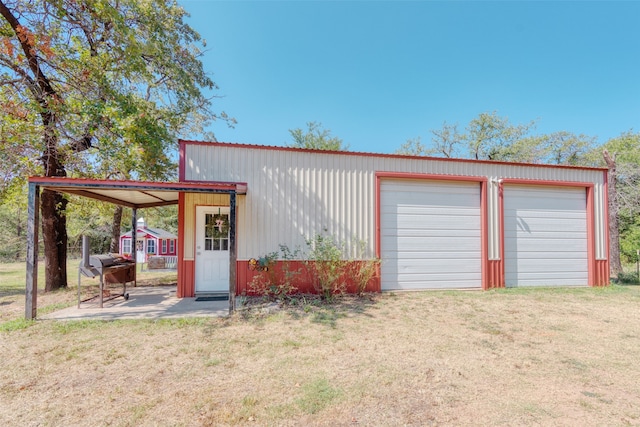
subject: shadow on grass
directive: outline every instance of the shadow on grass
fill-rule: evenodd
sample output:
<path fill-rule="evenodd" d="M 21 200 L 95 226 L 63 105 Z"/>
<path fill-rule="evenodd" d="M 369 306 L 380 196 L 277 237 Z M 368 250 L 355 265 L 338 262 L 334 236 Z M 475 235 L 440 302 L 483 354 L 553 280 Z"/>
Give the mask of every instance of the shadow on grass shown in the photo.
<path fill-rule="evenodd" d="M 25 293 L 25 286 L 20 286 L 22 287 L 3 287 L 0 291 L 0 297 L 6 297 L 20 295 L 24 295 Z"/>
<path fill-rule="evenodd" d="M 632 273 L 620 273 L 617 278 L 612 278 L 610 283 L 622 286 L 640 286 L 640 281 L 638 275 L 634 272 Z"/>
<path fill-rule="evenodd" d="M 334 296 L 331 300 L 325 300 L 317 295 L 304 294 L 306 295 L 294 295 L 283 301 L 269 301 L 259 297 L 248 297 L 244 308 L 242 317 L 246 319 L 257 318 L 276 313 L 283 313 L 296 320 L 309 318 L 311 322 L 335 328 L 340 319 L 359 316 L 373 317 L 369 312 L 378 302 L 381 297 L 381 294 L 347 295 Z"/>

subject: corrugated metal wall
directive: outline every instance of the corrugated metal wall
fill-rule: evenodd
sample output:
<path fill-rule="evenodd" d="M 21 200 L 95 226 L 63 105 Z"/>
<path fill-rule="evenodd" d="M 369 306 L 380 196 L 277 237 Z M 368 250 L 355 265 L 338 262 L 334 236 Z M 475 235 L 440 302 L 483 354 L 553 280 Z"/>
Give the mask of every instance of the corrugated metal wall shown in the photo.
<path fill-rule="evenodd" d="M 247 182 L 247 195 L 238 197 L 238 259 L 257 257 L 278 250 L 278 244 L 285 244 L 292 248 L 304 245 L 304 239 L 324 232 L 346 241 L 356 239 L 367 242 L 367 258 L 375 255 L 375 173 L 384 171 L 465 176 L 482 176 L 488 178 L 489 259 L 499 259 L 499 209 L 498 180 L 504 178 L 530 179 L 535 180 L 584 182 L 594 183 L 596 259 L 606 258 L 605 228 L 603 196 L 604 174 L 602 170 L 551 167 L 493 163 L 354 154 L 328 153 L 239 145 L 186 143 L 184 157 L 184 179 L 198 181 L 226 181 Z M 194 246 L 191 240 L 185 248 L 185 259 L 190 259 L 188 246 Z M 192 224 L 185 224 L 185 230 L 192 230 Z M 188 218 L 190 203 L 187 199 Z M 187 240 L 191 233 L 186 231 Z"/>

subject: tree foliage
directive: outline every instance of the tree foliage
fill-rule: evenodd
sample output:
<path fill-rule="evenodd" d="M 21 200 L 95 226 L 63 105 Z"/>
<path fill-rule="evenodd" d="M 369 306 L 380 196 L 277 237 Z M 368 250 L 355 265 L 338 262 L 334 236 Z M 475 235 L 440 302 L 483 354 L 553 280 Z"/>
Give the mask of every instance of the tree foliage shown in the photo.
<path fill-rule="evenodd" d="M 466 144 L 469 151 L 470 157 L 478 160 L 482 159 L 491 160 L 508 160 L 510 152 L 510 148 L 517 141 L 523 138 L 529 131 L 533 124 L 511 124 L 508 118 L 498 116 L 496 112 L 490 113 L 482 113 L 477 117 L 471 120 L 466 129 L 466 133 L 461 136 L 462 142 Z"/>
<path fill-rule="evenodd" d="M 603 160 L 609 168 L 609 195 L 610 231 L 612 243 L 612 270 L 616 273 L 620 273 L 622 269 L 621 261 L 632 262 L 637 259 L 637 251 L 640 247 L 639 231 L 640 223 L 638 219 L 640 215 L 640 133 L 628 132 L 622 133 L 619 137 L 608 140 L 601 149 L 602 157 L 597 157 L 597 151 L 592 152 L 592 158 L 599 158 L 601 164 Z M 619 234 L 619 244 L 615 236 Z M 620 255 L 616 255 L 616 250 L 620 251 Z"/>
<path fill-rule="evenodd" d="M 440 129 L 431 130 L 432 137 L 430 145 L 423 144 L 420 137 L 408 140 L 395 152 L 399 154 L 453 158 L 469 158 L 479 160 L 491 160 L 548 164 L 564 164 L 573 165 L 586 164 L 589 155 L 597 143 L 595 138 L 563 131 L 539 135 L 532 134 L 535 122 L 520 124 L 512 124 L 508 118 L 499 116 L 496 112 L 479 114 L 466 125 L 462 133 L 457 124 L 449 124 L 445 122 Z"/>
<path fill-rule="evenodd" d="M 234 123 L 224 113 L 217 115 L 211 111 L 211 100 L 205 92 L 216 89 L 216 85 L 206 74 L 199 59 L 203 42 L 198 34 L 183 21 L 187 13 L 173 0 L 149 1 L 125 0 L 35 0 L 27 2 L 20 0 L 0 0 L 0 122 L 3 126 L 0 145 L 9 154 L 0 163 L 1 188 L 8 188 L 13 180 L 19 177 L 21 169 L 28 169 L 45 176 L 91 175 L 106 178 L 115 176 L 151 179 L 171 177 L 175 172 L 171 157 L 177 135 L 197 132 L 210 121 L 219 118 Z M 68 201 L 59 194 L 44 191 L 41 197 L 47 290 L 66 286 L 66 255 L 67 237 L 65 211 Z"/>
<path fill-rule="evenodd" d="M 340 151 L 347 151 L 348 147 L 340 138 L 332 136 L 330 129 L 324 129 L 321 123 L 315 122 L 308 122 L 306 131 L 300 128 L 290 129 L 289 132 L 292 138 L 292 142 L 287 146 L 298 148 L 321 150 Z"/>

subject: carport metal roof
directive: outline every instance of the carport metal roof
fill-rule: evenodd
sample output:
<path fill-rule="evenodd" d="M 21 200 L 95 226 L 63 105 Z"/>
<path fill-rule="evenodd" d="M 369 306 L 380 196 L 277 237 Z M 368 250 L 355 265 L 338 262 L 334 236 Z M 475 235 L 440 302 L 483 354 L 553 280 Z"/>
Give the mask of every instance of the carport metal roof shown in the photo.
<path fill-rule="evenodd" d="M 235 240 L 235 213 L 236 195 L 246 194 L 248 184 L 235 182 L 165 182 L 98 180 L 59 177 L 29 177 L 27 239 L 27 257 L 25 318 L 30 319 L 35 319 L 37 311 L 37 270 L 36 265 L 38 257 L 38 230 L 40 202 L 40 191 L 44 189 L 86 197 L 132 208 L 133 210 L 132 226 L 135 231 L 137 209 L 178 204 L 180 193 L 221 193 L 230 195 L 230 247 Z M 230 248 L 232 261 L 229 266 L 233 270 L 230 278 L 230 311 L 234 309 L 234 296 L 231 292 L 235 292 L 235 246 Z"/>
<path fill-rule="evenodd" d="M 246 194 L 247 183 L 223 182 L 166 182 L 132 181 L 100 180 L 51 177 L 30 177 L 29 184 L 37 185 L 41 189 L 45 189 L 82 196 L 112 203 L 136 209 L 177 204 L 180 193 L 225 193 Z"/>

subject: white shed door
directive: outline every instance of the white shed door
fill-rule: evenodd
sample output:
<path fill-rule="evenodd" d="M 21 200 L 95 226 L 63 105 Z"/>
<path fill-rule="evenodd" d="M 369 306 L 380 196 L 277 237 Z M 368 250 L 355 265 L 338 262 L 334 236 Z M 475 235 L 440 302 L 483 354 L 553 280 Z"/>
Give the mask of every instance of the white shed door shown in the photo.
<path fill-rule="evenodd" d="M 481 230 L 480 183 L 413 180 L 383 180 L 381 184 L 381 290 L 453 289 L 481 287 Z"/>
<path fill-rule="evenodd" d="M 507 287 L 524 286 L 553 286 L 588 285 L 587 230 L 586 195 L 585 188 L 504 185 L 504 214 L 505 282 Z"/>
<path fill-rule="evenodd" d="M 229 221 L 229 207 L 196 206 L 196 245 L 195 268 L 195 294 L 211 292 L 229 292 L 230 257 L 229 246 L 229 231 L 227 225 Z"/>

